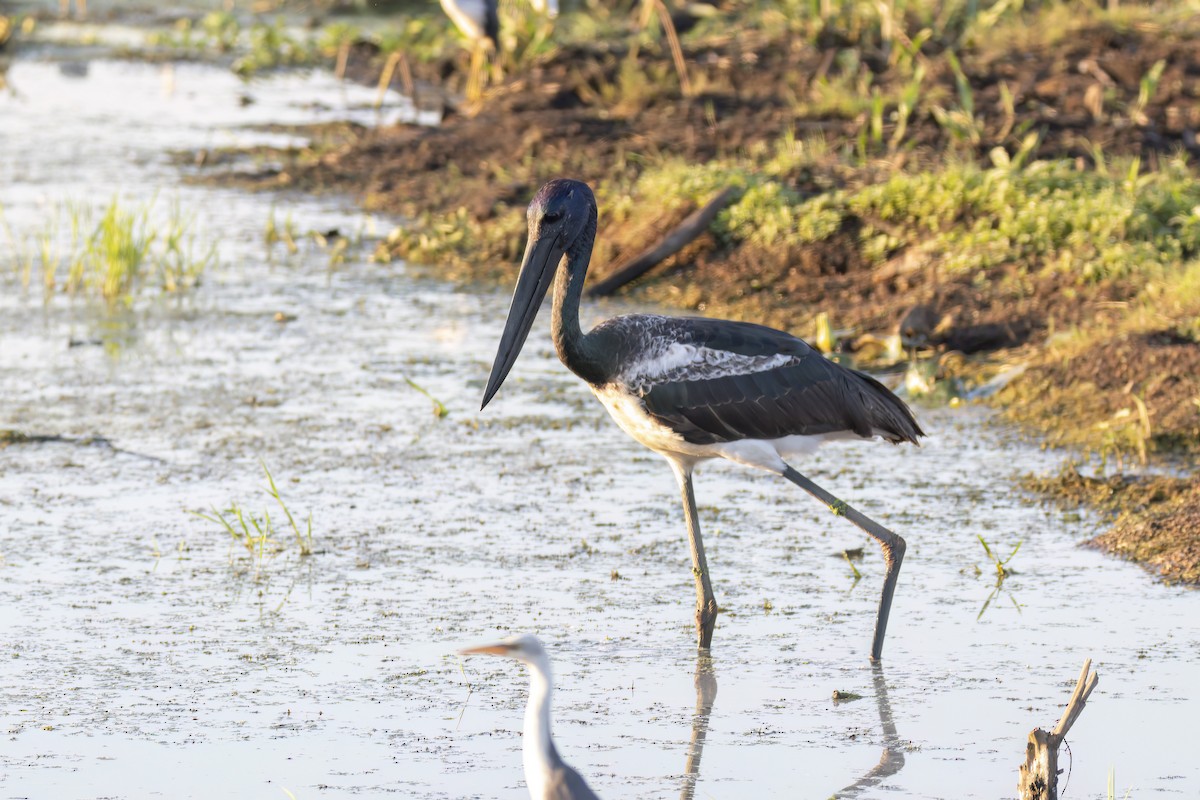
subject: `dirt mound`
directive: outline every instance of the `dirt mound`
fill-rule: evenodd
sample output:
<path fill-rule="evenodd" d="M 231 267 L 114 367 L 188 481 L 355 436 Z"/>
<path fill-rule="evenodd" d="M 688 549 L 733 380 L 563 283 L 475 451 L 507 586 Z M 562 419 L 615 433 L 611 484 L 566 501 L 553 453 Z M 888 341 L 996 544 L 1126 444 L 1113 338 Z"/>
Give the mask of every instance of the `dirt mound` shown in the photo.
<path fill-rule="evenodd" d="M 1030 368 L 1022 382 L 1001 396 L 1019 419 L 1057 418 L 1072 421 L 1055 434 L 1065 444 L 1082 444 L 1098 430 L 1107 434 L 1115 451 L 1131 444 L 1135 450 L 1168 452 L 1181 449 L 1195 449 L 1200 436 L 1200 345 L 1174 331 L 1126 334 L 1092 341 L 1080 349 L 1066 352 L 1051 347 Z"/>

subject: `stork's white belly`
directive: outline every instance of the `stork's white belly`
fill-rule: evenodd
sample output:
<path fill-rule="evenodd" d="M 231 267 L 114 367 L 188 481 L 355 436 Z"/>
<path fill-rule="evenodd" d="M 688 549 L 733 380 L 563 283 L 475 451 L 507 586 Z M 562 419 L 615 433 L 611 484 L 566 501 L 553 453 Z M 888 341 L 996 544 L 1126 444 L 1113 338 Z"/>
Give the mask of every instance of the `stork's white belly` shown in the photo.
<path fill-rule="evenodd" d="M 619 384 L 608 384 L 600 387 L 591 386 L 593 392 L 620 428 L 642 445 L 669 458 L 697 460 L 713 458 L 722 458 L 776 473 L 782 473 L 786 467 L 785 458 L 810 454 L 827 441 L 858 438 L 852 431 L 813 435 L 794 435 L 773 439 L 747 439 L 731 442 L 708 444 L 690 443 L 672 429 L 651 417 L 640 398 Z"/>

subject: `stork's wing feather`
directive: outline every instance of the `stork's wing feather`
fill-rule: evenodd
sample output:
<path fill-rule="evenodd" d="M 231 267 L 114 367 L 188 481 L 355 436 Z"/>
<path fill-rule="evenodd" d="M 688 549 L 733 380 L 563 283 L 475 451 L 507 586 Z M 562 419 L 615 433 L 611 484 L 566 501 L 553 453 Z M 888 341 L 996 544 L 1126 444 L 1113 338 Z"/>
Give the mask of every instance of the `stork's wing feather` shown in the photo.
<path fill-rule="evenodd" d="M 751 438 L 771 439 L 794 435 L 815 435 L 845 431 L 865 437 L 880 435 L 893 442 L 916 441 L 923 433 L 905 404 L 875 379 L 827 360 L 803 341 L 768 327 L 693 319 L 679 321 L 691 336 L 688 343 L 710 353 L 715 350 L 743 357 L 730 359 L 724 374 L 714 375 L 712 370 L 675 369 L 658 382 L 648 381 L 643 385 L 642 399 L 649 414 L 679 432 L 689 443 L 708 444 Z"/>

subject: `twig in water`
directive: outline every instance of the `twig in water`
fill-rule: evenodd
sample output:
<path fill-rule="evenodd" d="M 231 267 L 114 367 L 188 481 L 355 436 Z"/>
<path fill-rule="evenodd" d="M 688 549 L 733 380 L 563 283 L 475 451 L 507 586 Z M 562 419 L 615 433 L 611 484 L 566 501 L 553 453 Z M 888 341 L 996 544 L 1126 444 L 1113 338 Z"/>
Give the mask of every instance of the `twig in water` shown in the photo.
<path fill-rule="evenodd" d="M 1026 758 L 1019 770 L 1018 792 L 1020 800 L 1057 800 L 1058 794 L 1057 779 L 1058 775 L 1057 752 L 1065 737 L 1081 713 L 1087 701 L 1098 682 L 1098 675 L 1090 671 L 1091 659 L 1086 659 L 1070 699 L 1059 721 L 1049 733 L 1038 727 L 1029 734 L 1026 750 Z"/>

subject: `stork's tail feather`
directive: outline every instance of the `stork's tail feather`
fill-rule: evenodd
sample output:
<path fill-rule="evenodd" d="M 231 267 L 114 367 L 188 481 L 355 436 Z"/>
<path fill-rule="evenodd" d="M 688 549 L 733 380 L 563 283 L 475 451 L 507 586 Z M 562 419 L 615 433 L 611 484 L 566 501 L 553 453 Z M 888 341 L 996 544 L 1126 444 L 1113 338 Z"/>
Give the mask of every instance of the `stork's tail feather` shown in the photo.
<path fill-rule="evenodd" d="M 881 436 L 887 441 L 894 444 L 909 442 L 919 446 L 918 438 L 926 435 L 918 423 L 909 407 L 898 397 L 881 383 L 867 374 L 854 370 L 854 375 L 862 380 L 862 398 L 872 434 Z"/>

